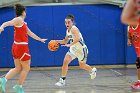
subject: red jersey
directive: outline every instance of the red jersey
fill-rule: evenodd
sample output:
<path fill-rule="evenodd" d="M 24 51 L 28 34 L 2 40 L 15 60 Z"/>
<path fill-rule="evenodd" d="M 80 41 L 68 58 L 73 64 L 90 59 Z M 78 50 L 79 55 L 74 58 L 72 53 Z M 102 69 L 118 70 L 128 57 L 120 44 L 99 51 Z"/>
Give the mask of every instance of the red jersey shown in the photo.
<path fill-rule="evenodd" d="M 138 26 L 135 28 L 133 26 L 129 26 L 129 33 L 131 37 L 132 42 L 135 47 L 140 47 L 140 25 L 136 25 Z"/>
<path fill-rule="evenodd" d="M 12 47 L 12 54 L 14 59 L 20 59 L 21 61 L 25 61 L 30 60 L 31 57 L 28 46 L 28 36 L 27 32 L 28 28 L 26 24 L 27 23 L 23 23 L 23 25 L 22 26 L 14 27 L 15 30 L 14 35 L 14 43 Z"/>
<path fill-rule="evenodd" d="M 131 41 L 135 48 L 135 50 L 138 58 L 139 56 L 140 58 L 140 25 L 136 25 L 138 26 L 135 28 L 134 28 L 131 26 L 129 26 L 129 33 L 131 37 Z"/>
<path fill-rule="evenodd" d="M 14 34 L 14 41 L 17 42 L 24 42 L 28 43 L 28 39 L 27 30 L 28 28 L 26 23 L 22 23 L 24 24 L 21 26 L 17 26 L 15 27 L 14 25 L 14 31 L 15 29 Z"/>

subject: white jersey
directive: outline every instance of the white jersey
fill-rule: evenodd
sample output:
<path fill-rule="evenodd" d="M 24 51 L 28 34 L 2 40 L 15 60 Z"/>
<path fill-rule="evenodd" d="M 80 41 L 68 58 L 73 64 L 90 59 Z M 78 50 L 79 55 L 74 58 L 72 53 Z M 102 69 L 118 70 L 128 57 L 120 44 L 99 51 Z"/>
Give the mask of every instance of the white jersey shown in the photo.
<path fill-rule="evenodd" d="M 86 46 L 81 33 L 80 32 L 79 30 L 80 40 L 80 41 L 70 47 L 69 51 L 66 53 L 72 57 L 72 59 L 78 58 L 79 61 L 84 61 L 85 63 L 87 59 L 88 51 L 87 46 Z M 71 44 L 73 42 L 75 38 L 74 39 L 74 35 L 71 33 L 71 29 L 69 32 L 68 29 L 66 33 Z M 75 25 L 73 26 L 72 27 L 72 28 L 75 27 L 78 29 Z"/>
<path fill-rule="evenodd" d="M 79 30 L 80 37 L 80 41 L 73 45 L 72 47 L 78 47 L 76 46 L 81 47 L 83 48 L 85 46 L 86 46 L 84 41 L 83 38 L 82 34 L 81 34 Z M 75 38 L 74 37 L 72 33 L 71 34 L 71 29 L 69 32 L 67 29 L 67 35 L 70 42 L 71 44 L 73 42 Z M 72 27 L 72 28 L 75 27 L 78 29 L 74 24 Z"/>

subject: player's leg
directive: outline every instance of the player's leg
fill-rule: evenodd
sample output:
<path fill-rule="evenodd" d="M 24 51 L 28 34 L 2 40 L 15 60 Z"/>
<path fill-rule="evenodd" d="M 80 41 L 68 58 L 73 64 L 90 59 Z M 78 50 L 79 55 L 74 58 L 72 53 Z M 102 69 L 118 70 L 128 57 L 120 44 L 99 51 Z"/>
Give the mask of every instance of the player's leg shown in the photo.
<path fill-rule="evenodd" d="M 26 78 L 28 73 L 29 73 L 30 69 L 31 56 L 30 55 L 28 45 L 20 45 L 16 50 L 17 56 L 19 57 L 21 66 L 22 67 L 19 77 L 18 84 L 13 87 L 13 90 L 18 93 L 24 93 L 23 87 L 22 86 Z"/>
<path fill-rule="evenodd" d="M 90 68 L 92 67 L 87 64 L 86 63 L 88 54 L 88 50 L 86 46 L 85 48 L 83 48 L 81 52 L 83 52 L 78 55 L 77 54 L 78 61 L 79 59 L 79 64 L 80 68 L 85 70 L 89 72 L 91 76 L 91 79 L 94 79 L 96 76 L 96 70 L 97 72 L 96 68 Z M 81 54 L 83 55 L 80 55 Z"/>
<path fill-rule="evenodd" d="M 23 87 L 22 86 L 26 78 L 28 73 L 29 73 L 30 69 L 30 60 L 26 60 L 28 61 L 20 61 L 20 62 L 22 66 L 22 70 L 21 70 L 18 82 L 18 84 L 13 87 L 14 91 L 18 93 L 24 93 Z"/>
<path fill-rule="evenodd" d="M 90 68 L 92 67 L 85 63 L 87 62 L 84 61 L 79 61 L 79 64 L 80 68 L 85 70 L 88 71 L 91 77 L 91 79 L 94 79 L 96 76 L 97 69 L 94 67 L 95 68 Z"/>
<path fill-rule="evenodd" d="M 61 72 L 61 77 L 57 83 L 54 85 L 59 86 L 64 86 L 65 85 L 65 81 L 68 70 L 68 66 L 70 63 L 75 57 L 76 56 L 72 55 L 69 51 L 65 56 L 63 63 L 62 69 Z"/>
<path fill-rule="evenodd" d="M 140 57 L 137 57 L 136 62 L 137 71 L 138 81 L 135 82 L 131 87 L 135 89 L 140 89 Z"/>
<path fill-rule="evenodd" d="M 139 60 L 137 61 L 136 62 L 137 66 L 138 64 L 137 68 L 138 80 L 140 81 L 140 57 L 138 57 Z"/>
<path fill-rule="evenodd" d="M 16 67 L 12 69 L 6 74 L 5 78 L 8 80 L 15 76 L 16 74 L 20 73 L 20 72 L 22 68 L 21 63 L 20 65 L 20 60 L 18 59 L 14 59 L 15 66 Z"/>
<path fill-rule="evenodd" d="M 19 59 L 14 59 L 15 67 L 16 68 L 11 69 L 6 75 L 4 78 L 0 78 L 0 89 L 4 92 L 5 92 L 5 88 L 7 80 L 11 79 L 13 77 L 20 72 L 22 67 L 21 66 Z"/>
<path fill-rule="evenodd" d="M 19 85 L 23 85 L 25 79 L 26 79 L 28 72 L 29 74 L 30 68 L 30 61 L 32 60 L 28 60 L 26 61 L 21 61 L 22 68 L 18 82 Z"/>

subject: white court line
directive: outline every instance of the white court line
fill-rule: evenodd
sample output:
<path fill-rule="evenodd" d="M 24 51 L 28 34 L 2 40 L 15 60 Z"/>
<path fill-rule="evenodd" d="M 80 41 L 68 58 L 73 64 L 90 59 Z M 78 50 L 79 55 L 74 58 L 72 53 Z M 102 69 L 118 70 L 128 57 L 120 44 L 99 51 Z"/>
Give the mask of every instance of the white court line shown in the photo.
<path fill-rule="evenodd" d="M 125 80 L 126 82 L 129 83 L 129 85 L 133 84 L 134 82 L 133 80 L 125 76 L 123 76 L 123 74 L 117 71 L 112 69 L 110 69 L 113 72 L 117 74 L 116 77 L 117 77 L 123 80 Z M 118 74 L 119 76 L 117 76 Z M 120 76 L 121 76 L 121 77 Z"/>
<path fill-rule="evenodd" d="M 111 69 L 110 68 L 111 71 L 117 73 L 119 75 L 123 75 L 123 74 L 115 70 Z"/>

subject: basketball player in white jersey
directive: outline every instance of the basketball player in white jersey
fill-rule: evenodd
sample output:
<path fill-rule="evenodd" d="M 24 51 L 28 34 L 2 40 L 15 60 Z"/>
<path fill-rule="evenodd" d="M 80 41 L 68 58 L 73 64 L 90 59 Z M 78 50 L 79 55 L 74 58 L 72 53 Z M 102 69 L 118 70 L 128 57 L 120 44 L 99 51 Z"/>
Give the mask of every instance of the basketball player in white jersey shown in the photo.
<path fill-rule="evenodd" d="M 56 40 L 59 44 L 63 44 L 63 46 L 69 47 L 69 51 L 66 54 L 64 59 L 62 68 L 61 77 L 57 83 L 54 85 L 59 86 L 60 86 L 60 87 L 65 85 L 65 82 L 68 69 L 68 66 L 71 62 L 73 60 L 76 58 L 78 58 L 80 68 L 85 70 L 89 72 L 91 76 L 91 79 L 94 79 L 96 76 L 96 68 L 92 68 L 87 64 L 86 64 L 88 52 L 87 46 L 85 44 L 82 36 L 79 30 L 74 24 L 74 16 L 72 15 L 68 15 L 65 19 L 65 24 L 67 28 L 65 39 L 61 40 Z M 67 43 L 70 42 L 70 44 Z"/>

